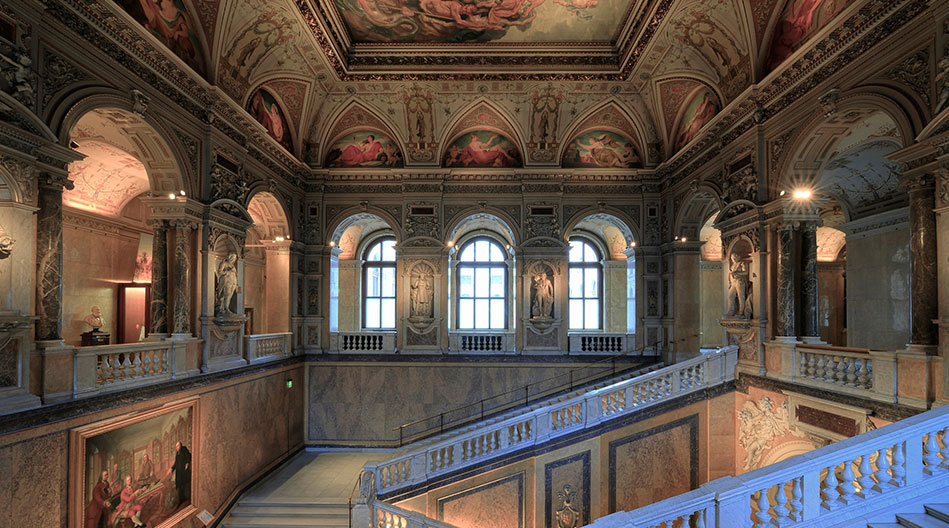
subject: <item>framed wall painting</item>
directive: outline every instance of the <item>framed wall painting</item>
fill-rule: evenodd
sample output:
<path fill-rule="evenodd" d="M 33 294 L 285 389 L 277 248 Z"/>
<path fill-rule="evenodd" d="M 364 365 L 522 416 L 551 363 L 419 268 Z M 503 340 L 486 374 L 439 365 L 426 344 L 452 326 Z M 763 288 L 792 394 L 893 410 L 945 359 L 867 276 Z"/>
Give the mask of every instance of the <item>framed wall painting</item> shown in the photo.
<path fill-rule="evenodd" d="M 196 511 L 194 494 L 199 455 L 196 449 L 198 398 L 188 398 L 150 409 L 133 413 L 74 429 L 70 436 L 69 509 L 69 528 L 133 528 L 144 525 L 150 528 L 164 528 L 176 525 Z"/>

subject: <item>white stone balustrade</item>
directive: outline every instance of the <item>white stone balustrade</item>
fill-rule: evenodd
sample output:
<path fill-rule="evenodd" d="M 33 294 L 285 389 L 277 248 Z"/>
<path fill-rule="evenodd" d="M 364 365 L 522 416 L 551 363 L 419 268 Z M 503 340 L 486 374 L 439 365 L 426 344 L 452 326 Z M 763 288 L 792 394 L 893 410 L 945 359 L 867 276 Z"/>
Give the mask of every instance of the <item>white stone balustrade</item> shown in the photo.
<path fill-rule="evenodd" d="M 379 500 L 372 502 L 372 528 L 454 528 L 454 526 L 443 522 L 432 519 L 424 515 L 401 508 Z"/>
<path fill-rule="evenodd" d="M 889 402 L 904 401 L 897 393 L 897 383 L 899 362 L 897 352 L 797 343 L 767 343 L 766 354 L 781 356 L 776 363 L 780 364 L 780 369 L 768 370 L 765 375 L 770 378 L 875 400 Z"/>
<path fill-rule="evenodd" d="M 286 332 L 284 333 L 258 334 L 245 336 L 245 343 L 244 350 L 247 360 L 250 364 L 272 360 L 277 358 L 288 357 L 291 355 L 291 348 L 292 332 Z"/>
<path fill-rule="evenodd" d="M 381 331 L 364 331 L 360 332 L 335 332 L 330 334 L 330 349 L 335 352 L 350 354 L 354 353 L 373 354 L 393 354 L 396 350 L 396 333 Z"/>
<path fill-rule="evenodd" d="M 165 381 L 172 378 L 171 355 L 172 343 L 167 341 L 81 347 L 77 348 L 75 354 L 75 373 L 74 396 L 79 397 L 96 393 L 116 391 Z"/>
<path fill-rule="evenodd" d="M 400 450 L 388 461 L 365 465 L 364 470 L 376 479 L 376 492 L 385 495 L 423 482 L 440 475 L 476 465 L 508 452 L 543 443 L 555 437 L 592 427 L 603 421 L 631 413 L 669 399 L 714 386 L 733 379 L 737 360 L 737 347 L 731 346 L 714 353 L 697 357 L 681 363 L 568 398 L 546 402 L 531 406 L 514 415 L 475 427 L 447 433 Z"/>
<path fill-rule="evenodd" d="M 449 333 L 449 352 L 456 353 L 469 354 L 474 353 L 497 354 L 510 353 L 514 353 L 514 334 L 503 332 L 466 332 L 460 331 Z"/>
<path fill-rule="evenodd" d="M 690 492 L 629 512 L 619 512 L 600 518 L 590 525 L 595 528 L 636 528 L 670 526 L 678 520 L 676 526 L 754 528 L 778 526 L 813 527 L 835 526 L 846 521 L 864 519 L 891 511 L 894 505 L 943 490 L 949 483 L 949 407 L 941 407 L 901 421 L 895 424 L 862 434 L 737 477 L 723 477 Z"/>
<path fill-rule="evenodd" d="M 821 383 L 867 390 L 873 389 L 873 361 L 868 352 L 851 352 L 809 347 L 799 344 L 796 348 L 798 357 L 796 362 L 800 379 Z"/>
<path fill-rule="evenodd" d="M 635 351 L 635 334 L 615 333 L 568 333 L 569 353 L 578 355 L 589 354 L 595 354 L 599 355 L 608 354 L 619 354 Z"/>

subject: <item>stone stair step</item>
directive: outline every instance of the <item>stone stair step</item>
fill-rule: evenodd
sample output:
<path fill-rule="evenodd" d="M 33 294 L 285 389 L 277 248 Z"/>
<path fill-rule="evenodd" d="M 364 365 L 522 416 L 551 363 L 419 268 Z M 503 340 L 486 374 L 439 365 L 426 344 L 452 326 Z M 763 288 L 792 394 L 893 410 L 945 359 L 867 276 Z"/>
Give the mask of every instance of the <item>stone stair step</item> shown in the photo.
<path fill-rule="evenodd" d="M 949 524 L 925 513 L 910 513 L 908 514 L 897 514 L 896 517 L 898 522 L 903 526 L 907 528 L 949 528 Z"/>
<path fill-rule="evenodd" d="M 342 508 L 348 510 L 348 504 L 347 499 L 333 498 L 315 499 L 297 500 L 290 498 L 283 498 L 257 497 L 251 496 L 242 498 L 238 501 L 237 506 L 259 507 L 264 506 L 303 507 L 334 508 Z"/>
<path fill-rule="evenodd" d="M 238 504 L 231 510 L 230 515 L 237 517 L 262 517 L 266 516 L 279 517 L 303 517 L 337 519 L 346 519 L 348 524 L 349 510 L 347 507 L 327 507 L 321 506 L 271 505 L 250 506 Z"/>
<path fill-rule="evenodd" d="M 251 517 L 246 517 L 236 518 L 229 516 L 222 522 L 222 526 L 226 528 L 269 528 L 292 527 L 325 528 L 349 528 L 348 519 L 343 522 L 336 521 L 332 524 L 322 522 L 318 519 L 304 518 Z"/>
<path fill-rule="evenodd" d="M 945 522 L 949 522 L 949 503 L 938 503 L 934 504 L 928 504 L 924 506 L 927 513 L 932 516 Z"/>
<path fill-rule="evenodd" d="M 867 526 L 869 528 L 906 528 L 899 523 L 895 522 L 875 522 L 873 523 L 868 523 Z"/>

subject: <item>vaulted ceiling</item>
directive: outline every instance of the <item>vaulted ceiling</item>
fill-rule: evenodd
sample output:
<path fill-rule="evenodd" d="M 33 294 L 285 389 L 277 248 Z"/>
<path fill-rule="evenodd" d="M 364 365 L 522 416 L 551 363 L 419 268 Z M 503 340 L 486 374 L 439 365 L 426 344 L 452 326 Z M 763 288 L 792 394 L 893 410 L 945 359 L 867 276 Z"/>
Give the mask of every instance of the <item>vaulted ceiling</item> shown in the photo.
<path fill-rule="evenodd" d="M 525 167 L 559 165 L 571 143 L 570 162 L 610 168 L 654 165 L 687 145 L 713 116 L 749 86 L 760 80 L 850 6 L 850 0 L 163 0 L 157 3 L 137 0 L 115 0 L 122 16 L 129 17 L 160 48 L 210 84 L 216 85 L 253 116 L 282 147 L 312 165 L 359 166 L 359 149 L 365 150 L 367 136 L 382 137 L 374 163 L 389 166 L 435 165 L 446 159 L 448 144 L 456 141 L 460 123 L 471 116 L 492 122 L 486 129 L 502 135 L 523 157 Z M 578 149 L 577 138 L 589 147 L 591 138 L 604 140 L 610 152 Z M 604 108 L 613 120 L 595 118 Z M 352 121 L 353 111 L 363 117 Z"/>

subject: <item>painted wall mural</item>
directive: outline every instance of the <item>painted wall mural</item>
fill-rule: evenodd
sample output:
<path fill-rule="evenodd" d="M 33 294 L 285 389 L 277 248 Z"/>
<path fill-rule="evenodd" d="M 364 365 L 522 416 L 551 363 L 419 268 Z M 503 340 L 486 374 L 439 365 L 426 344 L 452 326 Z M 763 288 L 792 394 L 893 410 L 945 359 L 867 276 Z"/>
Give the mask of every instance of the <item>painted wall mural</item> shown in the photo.
<path fill-rule="evenodd" d="M 850 0 L 788 0 L 774 31 L 767 64 L 768 71 L 773 70 L 792 54 L 815 33 L 825 26 L 833 18 L 849 5 Z"/>
<path fill-rule="evenodd" d="M 522 167 L 522 157 L 516 146 L 506 137 L 495 132 L 486 130 L 480 130 L 463 134 L 450 145 L 445 155 L 444 162 L 444 167 L 499 168 Z"/>
<path fill-rule="evenodd" d="M 566 168 L 630 168 L 641 167 L 641 159 L 632 141 L 614 132 L 603 130 L 594 130 L 583 133 L 571 142 L 564 151 L 562 166 Z"/>
<path fill-rule="evenodd" d="M 275 99 L 269 92 L 263 89 L 258 89 L 251 98 L 248 110 L 253 117 L 264 126 L 270 136 L 277 140 L 281 145 L 292 153 L 292 142 L 289 128 L 289 124 L 282 109 L 280 108 Z"/>
<path fill-rule="evenodd" d="M 397 144 L 390 138 L 375 130 L 364 130 L 348 133 L 334 142 L 327 153 L 326 167 L 403 167 L 403 156 Z"/>
<path fill-rule="evenodd" d="M 199 74 L 204 75 L 206 70 L 197 31 L 199 27 L 192 18 L 183 0 L 117 0 L 118 4 L 136 20 L 144 26 L 167 47 Z"/>
<path fill-rule="evenodd" d="M 460 0 L 335 0 L 335 5 L 345 21 L 351 36 L 356 42 L 487 42 L 491 41 L 514 42 L 601 42 L 614 40 L 631 6 L 625 2 L 592 0 L 505 0 L 501 2 L 471 2 Z"/>
<path fill-rule="evenodd" d="M 673 141 L 676 152 L 697 136 L 702 127 L 710 121 L 719 112 L 720 108 L 717 96 L 708 88 L 704 88 L 694 95 L 686 105 L 685 110 L 680 119 Z"/>

